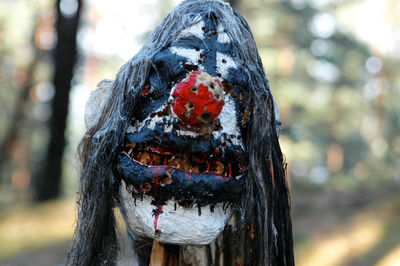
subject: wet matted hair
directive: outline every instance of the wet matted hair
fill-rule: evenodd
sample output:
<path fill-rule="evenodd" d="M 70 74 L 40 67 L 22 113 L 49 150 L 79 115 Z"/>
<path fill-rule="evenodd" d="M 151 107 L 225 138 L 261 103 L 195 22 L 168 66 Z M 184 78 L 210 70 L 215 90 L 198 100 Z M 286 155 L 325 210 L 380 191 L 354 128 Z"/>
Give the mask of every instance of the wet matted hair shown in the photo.
<path fill-rule="evenodd" d="M 80 181 L 77 199 L 78 217 L 75 231 L 67 261 L 68 265 L 112 265 L 117 263 L 118 246 L 116 234 L 116 223 L 114 215 L 115 202 L 119 200 L 118 190 L 121 181 L 113 175 L 113 168 L 128 128 L 142 89 L 148 80 L 150 71 L 155 68 L 154 59 L 155 55 L 172 44 L 183 30 L 195 24 L 203 17 L 211 17 L 224 27 L 231 41 L 231 48 L 236 55 L 235 60 L 241 63 L 241 72 L 247 81 L 246 101 L 249 119 L 243 137 L 248 163 L 245 175 L 245 194 L 242 199 L 241 204 L 234 215 L 234 222 L 229 223 L 210 251 L 210 264 L 219 265 L 218 254 L 223 254 L 224 265 L 294 265 L 292 233 L 290 214 L 290 200 L 287 181 L 285 176 L 286 166 L 278 141 L 278 122 L 277 111 L 255 42 L 249 27 L 243 17 L 226 3 L 218 0 L 186 0 L 176 7 L 151 34 L 138 54 L 121 67 L 114 81 L 110 84 L 101 114 L 89 127 L 78 148 L 80 163 Z"/>

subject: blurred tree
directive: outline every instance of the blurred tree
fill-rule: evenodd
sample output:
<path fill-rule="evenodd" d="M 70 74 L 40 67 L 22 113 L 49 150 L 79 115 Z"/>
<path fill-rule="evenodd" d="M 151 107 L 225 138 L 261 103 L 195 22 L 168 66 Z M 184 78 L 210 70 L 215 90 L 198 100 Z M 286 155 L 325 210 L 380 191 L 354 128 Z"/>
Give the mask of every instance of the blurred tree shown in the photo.
<path fill-rule="evenodd" d="M 240 0 L 229 0 L 230 5 L 234 8 L 237 9 L 238 9 L 239 3 L 240 5 Z"/>
<path fill-rule="evenodd" d="M 399 124 L 392 116 L 390 123 L 388 115 L 399 109 L 391 104 L 397 93 L 391 87 L 395 88 L 398 78 L 392 71 L 399 62 L 395 60 L 389 60 L 352 36 L 344 26 L 340 24 L 335 15 L 338 8 L 348 3 L 344 1 L 310 1 L 284 0 L 267 2 L 260 0 L 251 0 L 242 5 L 241 12 L 249 21 L 258 44 L 261 56 L 271 83 L 271 88 L 280 106 L 281 117 L 284 124 L 284 130 L 281 139 L 283 150 L 289 160 L 291 172 L 297 183 L 324 184 L 346 187 L 368 180 L 373 181 L 392 180 L 396 175 L 396 159 L 392 156 L 399 153 L 397 149 L 392 150 L 387 147 L 395 147 L 400 140 L 393 135 Z"/>
<path fill-rule="evenodd" d="M 26 76 L 21 83 L 21 87 L 17 90 L 19 91 L 15 105 L 7 126 L 5 127 L 5 131 L 4 136 L 0 144 L 0 168 L 1 170 L 3 165 L 9 158 L 10 154 L 13 150 L 18 138 L 19 128 L 21 121 L 25 116 L 25 111 L 26 105 L 29 99 L 29 94 L 30 90 L 33 85 L 33 75 L 36 68 L 39 62 L 41 55 L 40 51 L 36 46 L 34 50 L 34 55 L 33 59 L 27 68 L 26 72 Z M 32 32 L 35 34 L 35 30 Z"/>
<path fill-rule="evenodd" d="M 53 82 L 55 89 L 55 93 L 52 104 L 52 117 L 50 123 L 50 138 L 44 170 L 38 177 L 35 182 L 36 190 L 36 199 L 40 201 L 52 199 L 58 197 L 60 193 L 62 172 L 62 160 L 65 143 L 65 132 L 69 101 L 69 95 L 74 68 L 77 57 L 77 48 L 76 39 L 82 4 L 82 0 L 57 0 L 56 4 L 57 16 L 56 26 L 57 36 L 57 44 L 55 50 L 54 57 L 55 69 Z"/>
<path fill-rule="evenodd" d="M 31 180 L 33 169 L 40 165 L 39 161 L 42 153 L 42 144 L 45 140 L 47 129 L 44 121 L 47 120 L 45 98 L 49 95 L 43 85 L 48 78 L 51 71 L 49 60 L 49 50 L 53 43 L 52 24 L 53 13 L 48 10 L 48 1 L 30 2 L 28 7 L 18 4 L 22 2 L 0 2 L 0 111 L 0 210 L 11 203 L 31 199 L 32 195 Z M 12 16 L 8 10 L 12 10 L 21 15 L 18 17 Z"/>

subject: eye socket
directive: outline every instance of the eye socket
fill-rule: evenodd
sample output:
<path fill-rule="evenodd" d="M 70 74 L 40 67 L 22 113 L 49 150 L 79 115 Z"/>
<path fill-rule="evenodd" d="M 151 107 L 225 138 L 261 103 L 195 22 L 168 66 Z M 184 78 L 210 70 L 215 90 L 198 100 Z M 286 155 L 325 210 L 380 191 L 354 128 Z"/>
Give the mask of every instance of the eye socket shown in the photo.
<path fill-rule="evenodd" d="M 197 71 L 198 70 L 198 66 L 197 65 L 193 65 L 185 64 L 184 67 L 186 70 L 191 71 Z"/>
<path fill-rule="evenodd" d="M 162 60 L 158 60 L 156 63 L 157 68 L 163 68 L 164 66 L 164 61 Z"/>

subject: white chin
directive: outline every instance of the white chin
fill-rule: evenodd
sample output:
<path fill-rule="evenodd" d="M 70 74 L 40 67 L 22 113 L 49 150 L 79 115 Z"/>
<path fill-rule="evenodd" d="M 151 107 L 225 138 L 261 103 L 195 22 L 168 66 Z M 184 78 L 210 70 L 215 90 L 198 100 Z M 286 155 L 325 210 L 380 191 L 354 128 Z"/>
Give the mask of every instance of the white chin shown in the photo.
<path fill-rule="evenodd" d="M 159 234 L 155 235 L 155 228 L 154 223 L 155 217 L 151 214 L 157 207 L 151 204 L 152 196 L 144 196 L 143 200 L 139 199 L 134 199 L 131 194 L 126 190 L 126 186 L 123 180 L 120 189 L 121 208 L 126 223 L 129 230 L 138 236 L 151 238 L 163 243 L 182 245 L 206 245 L 215 240 L 222 231 L 232 214 L 231 207 L 223 209 L 222 203 L 215 205 L 212 213 L 209 205 L 201 207 L 201 216 L 197 207 L 187 208 L 179 206 L 177 202 L 175 211 L 175 200 L 169 200 L 166 205 L 163 205 L 162 214 L 159 215 L 157 222 L 157 228 Z"/>

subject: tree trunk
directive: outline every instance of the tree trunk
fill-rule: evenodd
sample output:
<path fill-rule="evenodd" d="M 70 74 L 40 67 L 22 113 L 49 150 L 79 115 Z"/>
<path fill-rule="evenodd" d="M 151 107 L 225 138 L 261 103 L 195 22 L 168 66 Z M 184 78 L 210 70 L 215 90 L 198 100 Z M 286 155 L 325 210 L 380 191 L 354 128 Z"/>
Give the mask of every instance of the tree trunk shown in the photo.
<path fill-rule="evenodd" d="M 2 169 L 3 164 L 6 162 L 10 154 L 14 148 L 15 143 L 18 141 L 19 128 L 20 124 L 24 117 L 24 112 L 26 104 L 29 99 L 29 91 L 33 84 L 33 73 L 40 60 L 41 52 L 35 47 L 35 53 L 34 58 L 30 64 L 27 70 L 27 74 L 25 79 L 20 90 L 15 107 L 6 130 L 5 136 L 0 145 L 0 169 Z"/>
<path fill-rule="evenodd" d="M 41 201 L 57 198 L 60 194 L 62 166 L 62 160 L 65 143 L 65 139 L 64 134 L 65 132 L 69 100 L 69 95 L 74 68 L 77 56 L 77 51 L 76 38 L 82 4 L 82 0 L 70 1 L 66 2 L 62 5 L 62 0 L 57 0 L 56 4 L 57 16 L 56 28 L 57 34 L 57 43 L 54 56 L 55 66 L 54 81 L 55 93 L 52 105 L 52 118 L 50 122 L 50 138 L 44 172 L 40 174 L 36 182 L 36 200 Z"/>

